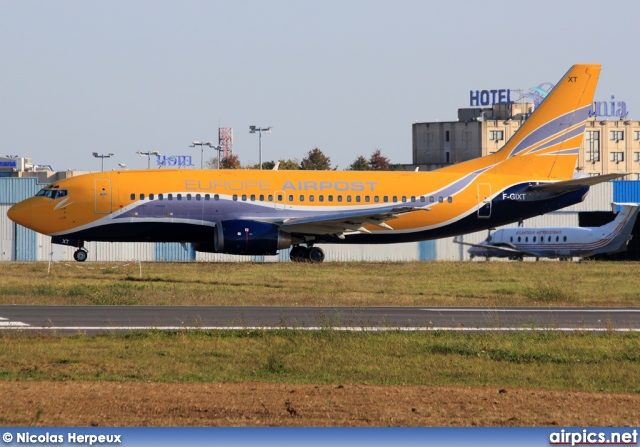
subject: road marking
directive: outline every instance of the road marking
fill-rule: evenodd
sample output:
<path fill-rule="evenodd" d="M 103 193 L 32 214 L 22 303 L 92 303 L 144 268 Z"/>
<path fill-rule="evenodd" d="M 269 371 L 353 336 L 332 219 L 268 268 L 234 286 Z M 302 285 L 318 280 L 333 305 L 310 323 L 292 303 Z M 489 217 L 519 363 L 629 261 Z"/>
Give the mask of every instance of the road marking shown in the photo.
<path fill-rule="evenodd" d="M 599 328 L 577 327 L 480 327 L 476 328 L 466 327 L 330 327 L 311 327 L 279 326 L 275 327 L 267 326 L 262 327 L 258 326 L 235 326 L 231 327 L 209 326 L 164 326 L 160 327 L 146 326 L 118 326 L 114 327 L 96 326 L 57 326 L 53 327 L 39 326 L 40 327 L 26 325 L 21 327 L 15 326 L 6 326 L 1 329 L 41 331 L 99 331 L 103 332 L 118 331 L 158 330 L 165 331 L 211 331 L 218 330 L 222 331 L 233 330 L 239 331 L 262 330 L 274 331 L 279 330 L 322 331 L 331 330 L 349 332 L 387 332 L 391 331 L 412 332 L 446 331 L 461 332 L 510 332 L 515 331 L 524 332 L 640 332 L 640 328 L 609 328 L 603 327 Z"/>
<path fill-rule="evenodd" d="M 6 318 L 0 317 L 0 328 L 8 328 L 21 327 L 21 328 L 30 326 L 28 324 L 21 322 L 8 321 L 8 319 Z"/>
<path fill-rule="evenodd" d="M 482 308 L 422 308 L 421 311 L 440 312 L 504 312 L 533 313 L 540 313 L 544 312 L 549 313 L 573 312 L 590 313 L 622 313 L 626 312 L 631 313 L 640 313 L 640 309 L 530 309 L 532 308 L 524 309 L 504 309 Z"/>

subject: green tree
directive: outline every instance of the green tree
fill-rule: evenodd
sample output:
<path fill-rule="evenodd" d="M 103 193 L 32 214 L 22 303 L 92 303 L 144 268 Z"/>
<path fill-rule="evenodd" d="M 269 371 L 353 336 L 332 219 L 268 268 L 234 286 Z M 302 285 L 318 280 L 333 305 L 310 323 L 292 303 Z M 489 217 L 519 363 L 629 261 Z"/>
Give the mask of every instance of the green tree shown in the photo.
<path fill-rule="evenodd" d="M 365 157 L 360 155 L 347 169 L 347 170 L 358 171 L 367 171 L 371 170 L 371 166 L 369 162 Z"/>
<path fill-rule="evenodd" d="M 370 165 L 372 170 L 383 171 L 388 171 L 390 168 L 390 160 L 386 157 L 381 154 L 381 150 L 377 148 L 371 156 L 369 160 Z"/>
<path fill-rule="evenodd" d="M 310 150 L 305 158 L 303 158 L 300 164 L 300 170 L 332 170 L 331 165 L 330 158 L 324 155 L 319 148 L 315 148 Z"/>
<path fill-rule="evenodd" d="M 284 159 L 280 159 L 279 161 L 279 165 L 278 169 L 281 170 L 299 170 L 300 168 L 300 163 L 297 158 L 293 158 L 295 159 L 289 159 L 285 161 Z"/>
<path fill-rule="evenodd" d="M 237 155 L 233 154 L 229 154 L 229 155 L 221 159 L 220 166 L 221 169 L 241 169 L 241 164 L 239 159 Z"/>

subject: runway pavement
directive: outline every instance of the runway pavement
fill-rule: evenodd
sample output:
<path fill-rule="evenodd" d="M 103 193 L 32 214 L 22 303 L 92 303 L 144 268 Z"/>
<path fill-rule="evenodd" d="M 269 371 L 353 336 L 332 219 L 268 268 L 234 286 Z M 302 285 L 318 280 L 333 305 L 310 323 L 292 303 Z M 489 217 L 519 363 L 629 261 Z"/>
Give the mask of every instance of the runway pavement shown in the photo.
<path fill-rule="evenodd" d="M 25 331 L 85 332 L 89 333 L 154 329 L 175 330 L 265 328 L 269 329 L 292 328 L 311 330 L 330 328 L 341 330 L 441 330 L 474 331 L 490 330 L 619 331 L 640 331 L 640 308 L 490 308 L 486 307 L 462 308 L 412 307 L 293 307 L 177 306 L 46 306 L 2 305 L 0 309 L 0 330 Z"/>

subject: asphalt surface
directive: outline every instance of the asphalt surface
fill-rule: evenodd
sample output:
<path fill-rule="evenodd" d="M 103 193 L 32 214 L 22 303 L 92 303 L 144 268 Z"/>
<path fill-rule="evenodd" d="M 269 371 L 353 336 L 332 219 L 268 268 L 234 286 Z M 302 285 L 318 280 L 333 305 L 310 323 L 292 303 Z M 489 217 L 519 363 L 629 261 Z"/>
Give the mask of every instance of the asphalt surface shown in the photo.
<path fill-rule="evenodd" d="M 285 328 L 314 329 L 333 328 L 341 330 L 449 330 L 466 331 L 489 330 L 531 330 L 640 331 L 640 308 L 487 308 L 371 307 L 271 307 L 249 306 L 245 307 L 227 306 L 36 306 L 2 305 L 0 309 L 0 330 L 75 332 L 89 333 L 154 329 L 206 329 Z"/>

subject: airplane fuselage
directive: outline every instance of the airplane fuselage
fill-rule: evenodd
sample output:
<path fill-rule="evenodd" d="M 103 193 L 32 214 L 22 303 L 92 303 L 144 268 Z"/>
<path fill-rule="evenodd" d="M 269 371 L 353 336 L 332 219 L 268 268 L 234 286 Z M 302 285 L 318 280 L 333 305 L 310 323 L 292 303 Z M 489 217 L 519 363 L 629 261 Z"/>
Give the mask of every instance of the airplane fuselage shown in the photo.
<path fill-rule="evenodd" d="M 57 182 L 46 189 L 50 191 L 66 191 L 61 197 L 35 196 L 11 209 L 12 216 L 19 218 L 22 224 L 43 234 L 89 241 L 134 242 L 209 242 L 213 240 L 213 228 L 217 222 L 248 219 L 273 223 L 303 217 L 394 207 L 412 207 L 416 210 L 387 221 L 392 230 L 373 225 L 364 225 L 371 232 L 349 234 L 342 239 L 332 234 L 317 234 L 314 242 L 335 243 L 385 243 L 418 241 L 471 232 L 538 215 L 577 203 L 582 200 L 588 188 L 566 194 L 544 194 L 524 191 L 537 179 L 525 183 L 520 176 L 475 175 L 461 181 L 459 175 L 433 172 L 386 172 L 284 171 L 149 170 L 145 171 L 117 171 L 89 174 Z"/>

